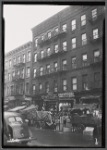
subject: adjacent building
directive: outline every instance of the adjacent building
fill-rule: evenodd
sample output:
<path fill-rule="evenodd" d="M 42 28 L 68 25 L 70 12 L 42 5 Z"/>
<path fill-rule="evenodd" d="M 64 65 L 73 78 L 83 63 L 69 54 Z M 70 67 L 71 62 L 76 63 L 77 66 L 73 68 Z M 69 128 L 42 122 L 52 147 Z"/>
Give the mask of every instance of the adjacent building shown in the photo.
<path fill-rule="evenodd" d="M 42 104 L 48 109 L 51 107 L 55 109 L 60 106 L 72 106 L 75 101 L 74 98 L 78 102 L 81 97 L 89 96 L 93 96 L 100 97 L 100 101 L 102 101 L 102 73 L 103 47 L 103 21 L 105 16 L 104 11 L 104 6 L 100 6 L 96 5 L 97 6 L 70 6 L 33 28 L 32 29 L 32 34 L 33 38 L 32 45 L 33 43 L 32 56 L 32 98 L 36 105 Z"/>
<path fill-rule="evenodd" d="M 9 107 L 14 107 L 22 104 L 26 102 L 23 101 L 31 101 L 31 69 L 32 61 L 31 56 L 32 46 L 32 42 L 28 42 L 11 51 L 5 55 L 5 63 L 4 70 L 5 76 L 4 83 L 5 81 L 4 87 L 5 91 L 4 101 L 5 103 L 9 103 Z M 5 106 L 6 108 L 6 105 Z"/>

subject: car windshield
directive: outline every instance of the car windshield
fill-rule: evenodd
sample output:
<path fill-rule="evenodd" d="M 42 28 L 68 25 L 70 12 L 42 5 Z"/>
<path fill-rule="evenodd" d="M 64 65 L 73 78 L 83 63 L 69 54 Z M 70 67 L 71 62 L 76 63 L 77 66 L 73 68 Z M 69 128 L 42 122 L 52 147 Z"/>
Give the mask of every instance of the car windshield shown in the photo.
<path fill-rule="evenodd" d="M 10 123 L 16 122 L 15 121 L 15 117 L 10 117 L 8 118 L 9 122 Z"/>
<path fill-rule="evenodd" d="M 21 117 L 16 117 L 16 121 L 24 123 L 23 122 Z"/>
<path fill-rule="evenodd" d="M 19 122 L 23 123 L 22 118 L 18 116 L 16 117 L 10 117 L 8 118 L 9 122 L 10 123 Z"/>

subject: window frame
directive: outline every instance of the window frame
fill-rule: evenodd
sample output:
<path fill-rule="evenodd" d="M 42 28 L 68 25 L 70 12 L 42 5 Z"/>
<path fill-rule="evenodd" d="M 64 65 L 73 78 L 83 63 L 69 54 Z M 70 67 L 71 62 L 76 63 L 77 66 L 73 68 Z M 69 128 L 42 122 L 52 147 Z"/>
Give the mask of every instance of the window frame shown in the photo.
<path fill-rule="evenodd" d="M 72 38 L 71 42 L 72 44 L 72 49 L 75 49 L 76 47 L 76 37 Z M 74 41 L 73 42 L 73 40 L 74 40 Z"/>
<path fill-rule="evenodd" d="M 86 24 L 86 14 L 82 15 L 81 16 L 81 26 L 85 26 Z M 85 16 L 84 18 L 82 17 Z M 83 19 L 82 20 L 82 18 L 83 18 Z"/>

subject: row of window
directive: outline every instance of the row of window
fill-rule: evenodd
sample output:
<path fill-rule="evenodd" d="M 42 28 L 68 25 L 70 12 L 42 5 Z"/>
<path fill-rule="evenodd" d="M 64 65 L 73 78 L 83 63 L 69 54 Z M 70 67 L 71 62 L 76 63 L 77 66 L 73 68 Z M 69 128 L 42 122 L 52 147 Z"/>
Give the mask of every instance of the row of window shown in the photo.
<path fill-rule="evenodd" d="M 59 69 L 58 65 L 59 67 L 58 62 L 54 62 L 53 69 L 52 71 L 51 67 L 50 64 L 47 64 L 46 67 L 46 73 L 51 73 L 53 71 L 54 72 L 58 71 L 60 68 Z M 101 55 L 99 50 L 95 50 L 94 53 L 94 61 L 93 62 L 95 63 L 100 61 L 101 59 Z M 82 65 L 83 67 L 88 65 L 88 58 L 86 53 L 82 55 Z M 77 60 L 76 56 L 74 57 L 72 57 L 71 60 L 71 65 L 72 69 L 77 68 Z M 63 60 L 62 61 L 62 70 L 67 70 L 67 60 L 65 59 Z M 39 70 L 40 77 L 41 76 L 44 74 L 44 68 L 42 65 Z M 35 78 L 37 74 L 37 69 L 35 68 L 33 72 L 33 77 Z"/>
<path fill-rule="evenodd" d="M 24 92 L 24 85 L 22 82 L 21 84 L 14 86 L 9 87 L 9 85 L 6 90 L 5 89 L 7 95 L 11 94 L 12 93 L 19 94 L 23 94 Z M 91 88 L 90 84 L 88 80 L 88 75 L 86 74 L 84 75 L 82 75 L 82 89 L 85 90 L 89 90 L 89 88 Z M 100 72 L 95 72 L 94 75 L 94 88 L 99 88 L 101 85 L 101 76 Z M 78 90 L 78 81 L 77 77 L 72 77 L 71 80 L 71 90 L 76 91 Z M 34 84 L 32 88 L 33 88 L 33 94 L 34 94 L 39 90 L 40 93 L 43 89 L 43 84 L 41 83 L 39 83 L 39 86 L 37 86 Z M 62 82 L 62 88 L 63 92 L 66 92 L 68 89 L 68 83 L 70 82 L 67 82 L 67 79 L 63 79 Z M 52 85 L 53 87 L 53 91 L 56 92 L 58 92 L 58 84 L 57 80 L 54 80 Z M 51 89 L 52 89 L 50 86 L 49 82 L 45 82 L 45 91 L 47 94 L 50 90 Z M 30 94 L 30 83 L 26 83 L 25 86 L 25 92 L 26 94 Z M 93 85 L 92 86 L 93 88 Z"/>
<path fill-rule="evenodd" d="M 13 58 L 13 65 L 21 63 L 25 63 L 26 61 L 26 55 L 24 54 L 21 56 L 16 57 L 18 58 Z M 7 60 L 5 66 L 7 69 L 8 67 L 8 63 L 10 68 L 11 66 L 12 68 L 12 60 L 10 58 L 9 63 Z M 31 52 L 29 51 L 27 55 L 27 62 L 31 61 Z"/>
<path fill-rule="evenodd" d="M 98 15 L 98 11 L 96 7 L 95 9 L 92 10 L 92 18 L 93 20 L 97 19 Z M 76 24 L 76 19 L 73 19 L 71 22 L 71 29 L 72 31 L 76 30 L 77 22 Z M 87 25 L 86 24 L 86 14 L 85 14 L 81 16 L 81 26 Z M 62 30 L 63 32 L 67 32 L 67 24 L 63 24 L 62 26 Z M 52 36 L 52 31 L 48 31 L 50 32 L 47 32 L 47 36 L 49 40 Z M 38 39 L 40 38 L 36 38 L 35 41 L 35 47 L 39 46 L 38 45 Z M 54 32 L 57 33 L 59 32 L 59 28 L 57 26 L 55 29 L 54 27 Z M 41 40 L 44 40 L 45 38 L 45 34 L 41 35 Z"/>
<path fill-rule="evenodd" d="M 87 44 L 87 35 L 88 34 L 84 33 L 81 35 L 82 45 L 83 46 Z M 75 49 L 77 46 L 77 38 L 75 37 L 71 39 L 71 49 Z M 97 28 L 93 30 L 93 39 L 95 40 L 99 38 L 99 35 L 98 28 Z M 62 49 L 63 51 L 67 51 L 67 41 L 64 41 L 62 44 Z M 57 44 L 55 44 L 54 47 L 54 53 L 58 53 L 59 49 L 59 45 Z M 46 56 L 50 56 L 51 54 L 51 49 L 49 46 L 46 50 Z M 41 59 L 45 57 L 45 53 L 43 49 L 42 51 L 41 49 L 40 56 Z M 37 53 L 35 53 L 34 56 L 34 62 L 37 62 Z"/>
<path fill-rule="evenodd" d="M 11 79 L 16 77 L 20 78 L 19 77 L 23 79 L 24 79 L 25 75 L 25 70 L 23 67 L 21 70 L 17 70 L 17 72 L 13 71 L 12 74 L 12 78 L 10 73 L 9 72 L 8 77 L 8 81 L 9 81 L 13 80 Z M 46 67 L 46 73 L 51 73 L 52 71 L 55 72 L 60 70 L 58 63 L 59 62 L 54 62 L 53 71 L 51 68 L 50 64 L 47 64 Z M 94 53 L 94 63 L 99 62 L 101 59 L 101 55 L 99 50 L 95 50 Z M 82 55 L 82 65 L 83 67 L 88 65 L 88 58 L 86 53 Z M 77 67 L 77 60 L 76 56 L 74 57 L 72 57 L 71 60 L 71 65 L 72 69 L 78 68 Z M 62 70 L 67 70 L 67 60 L 65 59 L 63 60 L 62 61 Z M 42 65 L 39 70 L 39 74 L 40 76 L 44 75 L 44 69 Z M 26 70 L 26 77 L 30 77 L 30 67 L 27 67 Z M 37 75 L 37 71 L 36 67 L 33 71 L 33 77 L 35 78 Z"/>
<path fill-rule="evenodd" d="M 82 89 L 84 90 L 88 90 L 90 88 L 89 85 L 88 79 L 88 75 L 83 75 L 82 78 Z M 95 74 L 94 72 L 94 83 L 96 87 L 99 87 L 101 83 L 101 81 L 100 72 L 96 72 Z M 71 90 L 75 91 L 79 89 L 78 88 L 77 77 L 72 77 L 71 80 Z M 62 89 L 65 93 L 68 89 L 68 87 L 67 83 L 68 85 L 67 79 L 63 79 L 62 82 Z M 34 84 L 33 87 L 33 95 L 37 90 L 42 91 L 43 89 L 43 84 L 41 83 L 40 82 L 38 87 Z M 58 84 L 57 80 L 54 80 L 53 85 L 52 83 L 53 87 L 53 91 L 55 92 L 58 92 Z M 46 82 L 45 84 L 45 88 L 47 94 L 49 92 L 51 87 L 50 88 L 49 82 Z M 39 87 L 39 89 L 37 88 Z"/>

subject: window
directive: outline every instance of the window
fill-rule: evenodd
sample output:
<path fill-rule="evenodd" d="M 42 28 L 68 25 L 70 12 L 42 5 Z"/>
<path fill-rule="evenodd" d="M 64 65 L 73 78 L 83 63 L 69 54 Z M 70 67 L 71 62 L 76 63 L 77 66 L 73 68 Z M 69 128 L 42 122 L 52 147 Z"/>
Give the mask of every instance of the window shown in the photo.
<path fill-rule="evenodd" d="M 12 76 L 14 79 L 15 75 L 15 71 L 12 72 Z"/>
<path fill-rule="evenodd" d="M 23 63 L 25 63 L 25 54 L 23 54 Z"/>
<path fill-rule="evenodd" d="M 62 82 L 63 84 L 63 91 L 67 91 L 67 80 L 65 79 L 64 78 Z"/>
<path fill-rule="evenodd" d="M 54 92 L 58 92 L 58 84 L 56 80 L 54 80 Z"/>
<path fill-rule="evenodd" d="M 36 69 L 34 69 L 34 79 L 36 76 Z"/>
<path fill-rule="evenodd" d="M 99 50 L 95 50 L 94 53 L 94 62 L 99 62 L 100 60 L 100 51 Z"/>
<path fill-rule="evenodd" d="M 28 61 L 31 61 L 31 52 L 29 50 L 28 55 Z"/>
<path fill-rule="evenodd" d="M 87 37 L 85 32 L 83 35 L 82 33 L 82 45 L 86 45 L 87 43 Z"/>
<path fill-rule="evenodd" d="M 86 24 L 86 15 L 82 15 L 81 18 L 81 26 L 87 25 Z"/>
<path fill-rule="evenodd" d="M 45 85 L 46 89 L 46 93 L 50 92 L 49 91 L 49 83 L 47 81 Z"/>
<path fill-rule="evenodd" d="M 58 27 L 55 28 L 55 33 L 57 34 L 59 31 Z"/>
<path fill-rule="evenodd" d="M 65 42 L 67 41 L 63 42 L 63 51 L 67 51 L 67 42 Z"/>
<path fill-rule="evenodd" d="M 23 67 L 21 74 L 22 74 L 22 78 L 24 78 L 24 69 Z"/>
<path fill-rule="evenodd" d="M 46 73 L 50 73 L 50 65 L 47 65 L 46 68 Z"/>
<path fill-rule="evenodd" d="M 36 37 L 35 42 L 35 46 L 37 49 L 38 43 L 38 39 Z"/>
<path fill-rule="evenodd" d="M 87 54 L 83 54 L 82 57 L 82 66 L 87 66 Z"/>
<path fill-rule="evenodd" d="M 13 63 L 15 66 L 16 62 L 16 58 L 13 59 Z"/>
<path fill-rule="evenodd" d="M 39 87 L 40 92 L 42 89 L 42 84 L 40 82 Z"/>
<path fill-rule="evenodd" d="M 76 28 L 76 20 L 72 20 L 71 24 L 71 28 L 73 32 Z"/>
<path fill-rule="evenodd" d="M 63 70 L 67 70 L 67 60 L 63 60 L 62 62 L 63 68 L 62 67 Z"/>
<path fill-rule="evenodd" d="M 12 65 L 12 63 L 10 59 L 9 61 L 9 67 L 13 66 Z"/>
<path fill-rule="evenodd" d="M 72 41 L 72 49 L 76 48 L 76 38 L 73 38 Z"/>
<path fill-rule="evenodd" d="M 19 77 L 20 73 L 19 69 L 17 72 L 17 76 Z"/>
<path fill-rule="evenodd" d="M 100 72 L 96 72 L 95 74 L 94 72 L 94 84 L 97 89 L 100 85 L 101 81 L 101 79 Z"/>
<path fill-rule="evenodd" d="M 42 49 L 41 54 L 41 58 L 44 58 L 44 51 Z"/>
<path fill-rule="evenodd" d="M 35 53 L 34 56 L 34 62 L 37 62 L 37 53 Z"/>
<path fill-rule="evenodd" d="M 99 37 L 98 30 L 99 29 L 94 29 L 93 32 L 93 39 L 97 39 Z"/>
<path fill-rule="evenodd" d="M 50 40 L 51 37 L 51 32 L 48 32 L 47 35 Z"/>
<path fill-rule="evenodd" d="M 30 77 L 30 68 L 28 66 L 27 70 L 26 77 Z"/>
<path fill-rule="evenodd" d="M 50 56 L 50 48 L 47 48 L 47 56 Z"/>
<path fill-rule="evenodd" d="M 72 84 L 72 89 L 73 91 L 77 90 L 77 78 L 75 77 L 73 77 L 72 80 L 71 86 Z"/>
<path fill-rule="evenodd" d="M 11 74 L 9 72 L 8 77 L 8 81 L 11 81 Z"/>
<path fill-rule="evenodd" d="M 88 76 L 87 75 L 83 75 L 82 78 L 82 86 L 83 90 L 88 90 Z"/>
<path fill-rule="evenodd" d="M 62 27 L 62 31 L 65 32 L 67 31 L 67 24 L 64 24 Z"/>
<path fill-rule="evenodd" d="M 59 51 L 58 48 L 58 44 L 56 44 L 55 47 L 54 51 L 55 49 L 55 53 L 57 53 Z"/>
<path fill-rule="evenodd" d="M 43 74 L 43 67 L 40 67 L 40 76 L 44 75 Z"/>
<path fill-rule="evenodd" d="M 58 69 L 58 65 L 56 61 L 54 64 L 54 71 L 57 71 Z"/>
<path fill-rule="evenodd" d="M 35 94 L 36 87 L 34 83 L 33 88 L 33 94 Z"/>
<path fill-rule="evenodd" d="M 96 19 L 97 17 L 97 9 L 93 9 L 92 12 L 92 19 Z"/>
<path fill-rule="evenodd" d="M 29 94 L 29 83 L 26 83 L 26 94 Z"/>
<path fill-rule="evenodd" d="M 21 61 L 21 59 L 19 55 L 18 57 L 18 63 L 22 62 Z"/>
<path fill-rule="evenodd" d="M 76 57 L 72 57 L 71 61 L 72 69 L 75 69 L 77 66 L 76 61 Z"/>
<path fill-rule="evenodd" d="M 44 35 L 42 35 L 41 38 L 42 42 L 44 39 Z"/>

